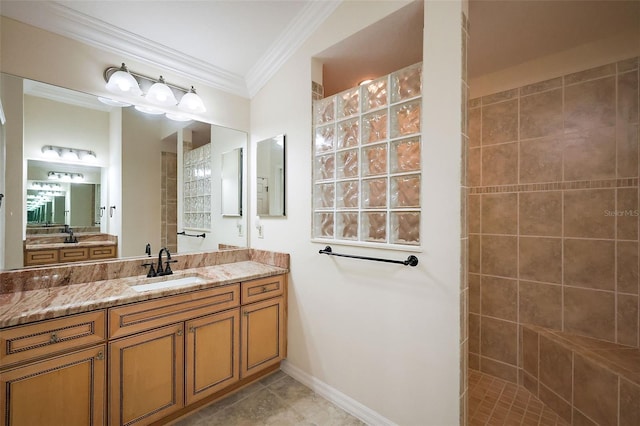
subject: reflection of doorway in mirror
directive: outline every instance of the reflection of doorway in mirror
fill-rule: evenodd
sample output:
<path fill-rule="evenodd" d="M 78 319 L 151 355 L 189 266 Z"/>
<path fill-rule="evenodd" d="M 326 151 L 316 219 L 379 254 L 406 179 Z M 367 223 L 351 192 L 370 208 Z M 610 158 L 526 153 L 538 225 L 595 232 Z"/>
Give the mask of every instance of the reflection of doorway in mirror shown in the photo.
<path fill-rule="evenodd" d="M 268 178 L 258 177 L 257 180 L 257 215 L 269 215 L 269 203 L 268 182 Z"/>
<path fill-rule="evenodd" d="M 172 152 L 163 152 L 161 154 L 162 167 L 161 196 L 162 215 L 161 226 L 161 246 L 168 248 L 171 253 L 175 253 L 178 251 L 177 240 L 177 154 Z"/>

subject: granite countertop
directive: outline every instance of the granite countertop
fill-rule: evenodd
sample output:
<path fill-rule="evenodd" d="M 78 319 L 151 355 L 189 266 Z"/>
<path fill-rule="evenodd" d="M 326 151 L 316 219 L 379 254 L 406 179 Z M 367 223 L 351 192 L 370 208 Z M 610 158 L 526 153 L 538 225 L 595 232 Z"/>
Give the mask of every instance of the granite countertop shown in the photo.
<path fill-rule="evenodd" d="M 97 240 L 93 241 L 82 241 L 75 243 L 66 243 L 62 242 L 52 243 L 46 243 L 28 244 L 24 246 L 28 250 L 40 250 L 51 249 L 68 248 L 85 247 L 108 246 L 112 246 L 116 245 L 116 242 L 107 240 Z"/>
<path fill-rule="evenodd" d="M 123 278 L 75 284 L 57 287 L 0 294 L 0 328 L 104 308 L 198 290 L 287 273 L 286 269 L 250 260 L 175 271 L 173 275 L 165 277 L 147 278 L 143 275 Z M 184 277 L 195 276 L 207 279 L 207 283 L 190 285 L 139 292 L 129 287 L 133 285 Z"/>

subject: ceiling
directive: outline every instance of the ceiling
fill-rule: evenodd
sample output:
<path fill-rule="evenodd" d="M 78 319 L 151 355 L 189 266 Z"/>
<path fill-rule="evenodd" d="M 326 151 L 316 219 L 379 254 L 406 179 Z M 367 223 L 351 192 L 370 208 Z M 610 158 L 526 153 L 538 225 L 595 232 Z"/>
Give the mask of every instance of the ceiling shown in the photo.
<path fill-rule="evenodd" d="M 0 14 L 114 52 L 126 55 L 228 92 L 251 98 L 295 51 L 340 4 L 340 0 L 215 0 L 203 1 L 175 0 L 153 1 L 119 0 L 34 1 L 0 0 Z M 535 0 L 471 0 L 469 6 L 470 23 L 469 74 L 471 78 L 492 72 L 628 30 L 640 31 L 640 0 L 625 1 Z M 421 60 L 423 1 L 416 1 L 316 56 L 324 63 L 324 76 L 327 94 L 351 87 L 362 79 L 379 76 Z"/>

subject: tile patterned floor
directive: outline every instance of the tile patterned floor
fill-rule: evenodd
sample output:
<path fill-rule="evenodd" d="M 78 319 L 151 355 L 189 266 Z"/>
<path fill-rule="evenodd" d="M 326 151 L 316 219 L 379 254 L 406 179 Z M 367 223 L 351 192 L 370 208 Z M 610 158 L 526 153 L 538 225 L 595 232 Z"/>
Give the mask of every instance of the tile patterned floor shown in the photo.
<path fill-rule="evenodd" d="M 282 372 L 279 371 L 241 390 L 178 421 L 174 426 L 252 426 L 263 425 L 286 426 L 322 426 L 326 425 L 339 426 L 364 426 L 362 422 L 320 396 Z"/>
<path fill-rule="evenodd" d="M 282 372 L 279 371 L 243 389 L 176 422 L 173 426 L 255 426 L 262 425 L 285 426 L 363 426 L 364 423 L 323 398 Z M 469 426 L 569 426 L 564 421 L 538 399 L 525 389 L 507 381 L 469 369 Z"/>
<path fill-rule="evenodd" d="M 565 426 L 568 424 L 535 396 L 522 387 L 495 377 L 473 370 L 468 370 L 469 390 L 469 426 L 510 426 L 514 425 L 537 426 Z"/>

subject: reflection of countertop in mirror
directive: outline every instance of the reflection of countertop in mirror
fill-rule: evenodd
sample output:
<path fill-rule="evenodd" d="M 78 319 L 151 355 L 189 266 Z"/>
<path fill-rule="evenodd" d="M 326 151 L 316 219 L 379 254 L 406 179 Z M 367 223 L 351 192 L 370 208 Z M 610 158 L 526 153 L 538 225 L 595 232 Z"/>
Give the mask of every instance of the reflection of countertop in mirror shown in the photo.
<path fill-rule="evenodd" d="M 269 257 L 266 252 L 258 252 L 256 256 L 243 256 L 249 260 L 238 261 L 210 266 L 204 266 L 186 269 L 174 268 L 174 274 L 167 277 L 150 278 L 140 275 L 93 281 L 29 290 L 0 293 L 0 328 L 104 308 L 198 290 L 288 273 L 288 255 L 286 255 L 286 268 L 260 262 Z M 140 292 L 130 289 L 130 286 L 165 279 L 171 279 L 195 275 L 202 278 L 207 282 Z M 151 258 L 141 258 L 124 262 L 116 261 L 112 263 L 134 263 L 122 269 L 132 270 L 130 266 L 137 266 L 139 271 L 141 264 Z M 50 279 L 56 268 L 42 269 L 42 280 Z M 191 259 L 182 259 L 175 265 L 190 265 Z M 28 271 L 32 278 L 39 270 Z M 100 268 L 102 264 L 94 264 L 93 268 Z M 253 250 L 247 249 L 236 252 L 249 252 Z M 221 254 L 220 258 L 230 255 Z"/>
<path fill-rule="evenodd" d="M 91 247 L 114 246 L 118 244 L 114 241 L 99 240 L 97 241 L 80 241 L 76 243 L 65 243 L 63 242 L 49 243 L 29 244 L 25 245 L 25 249 L 30 250 L 34 250 L 57 249 L 61 248 L 84 247 Z"/>

